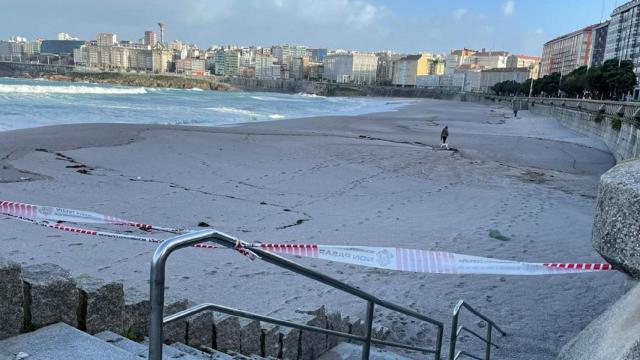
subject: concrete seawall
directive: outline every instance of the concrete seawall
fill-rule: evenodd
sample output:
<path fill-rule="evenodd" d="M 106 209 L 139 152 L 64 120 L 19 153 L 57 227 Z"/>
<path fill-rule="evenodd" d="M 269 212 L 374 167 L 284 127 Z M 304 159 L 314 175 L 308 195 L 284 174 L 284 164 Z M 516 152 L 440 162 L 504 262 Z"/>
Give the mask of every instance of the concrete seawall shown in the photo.
<path fill-rule="evenodd" d="M 600 178 L 599 189 L 592 233 L 592 242 L 595 249 L 616 269 L 628 275 L 630 290 L 619 300 L 592 322 L 574 338 L 564 346 L 558 357 L 559 360 L 579 360 L 583 359 L 604 360 L 630 360 L 639 358 L 640 348 L 640 285 L 636 285 L 640 276 L 640 172 L 638 137 L 640 137 L 640 112 L 635 104 L 597 102 L 586 102 L 558 99 L 547 100 L 533 99 L 521 99 L 515 101 L 523 101 L 532 113 L 557 119 L 562 125 L 583 135 L 602 140 L 619 163 Z M 486 98 L 473 99 L 479 102 L 504 102 L 513 100 L 494 97 Z"/>
<path fill-rule="evenodd" d="M 635 119 L 631 119 L 605 115 L 600 113 L 594 113 L 566 108 L 558 106 L 539 104 L 530 105 L 529 110 L 534 114 L 553 117 L 559 121 L 562 125 L 584 135 L 604 141 L 614 156 L 617 162 L 637 157 L 639 155 L 638 142 L 640 135 L 640 127 L 638 123 Z M 618 118 L 621 123 L 620 129 L 615 129 L 614 122 Z"/>

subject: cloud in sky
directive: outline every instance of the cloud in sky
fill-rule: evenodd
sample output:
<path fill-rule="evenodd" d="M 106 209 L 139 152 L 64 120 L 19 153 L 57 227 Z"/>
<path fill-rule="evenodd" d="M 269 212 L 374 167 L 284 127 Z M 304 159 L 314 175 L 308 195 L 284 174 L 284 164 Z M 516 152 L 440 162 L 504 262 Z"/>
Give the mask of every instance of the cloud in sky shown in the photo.
<path fill-rule="evenodd" d="M 460 8 L 455 10 L 454 10 L 452 14 L 453 18 L 457 20 L 461 20 L 468 12 L 468 9 L 466 8 Z"/>
<path fill-rule="evenodd" d="M 506 16 L 510 16 L 514 14 L 515 12 L 515 1 L 513 0 L 509 0 L 504 3 L 501 5 L 502 13 Z"/>

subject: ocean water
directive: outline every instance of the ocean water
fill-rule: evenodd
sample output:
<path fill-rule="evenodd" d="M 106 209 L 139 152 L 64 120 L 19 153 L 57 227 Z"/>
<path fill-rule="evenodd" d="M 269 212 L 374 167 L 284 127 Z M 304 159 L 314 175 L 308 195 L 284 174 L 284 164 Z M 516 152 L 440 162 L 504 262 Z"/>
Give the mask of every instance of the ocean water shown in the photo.
<path fill-rule="evenodd" d="M 326 97 L 303 94 L 294 95 L 273 93 L 203 91 L 199 89 L 187 90 L 115 86 L 103 84 L 56 82 L 52 81 L 5 78 L 0 78 L 0 130 L 7 130 L 59 124 L 98 122 L 117 123 L 174 124 L 214 126 L 305 117 L 332 115 L 356 115 L 397 109 L 403 102 L 372 98 L 356 98 Z"/>

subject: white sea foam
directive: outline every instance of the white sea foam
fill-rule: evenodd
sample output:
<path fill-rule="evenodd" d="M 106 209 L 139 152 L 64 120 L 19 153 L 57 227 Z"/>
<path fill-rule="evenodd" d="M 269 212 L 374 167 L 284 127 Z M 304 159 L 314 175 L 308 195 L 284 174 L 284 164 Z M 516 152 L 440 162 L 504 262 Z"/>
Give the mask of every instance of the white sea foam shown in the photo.
<path fill-rule="evenodd" d="M 302 93 L 302 92 L 297 94 L 298 96 L 314 98 L 325 98 L 325 96 L 321 96 L 314 94 L 306 93 Z"/>
<path fill-rule="evenodd" d="M 252 117 L 256 117 L 260 116 L 260 114 L 247 110 L 234 108 L 232 107 L 212 107 L 214 108 L 209 108 L 207 109 L 222 113 L 237 114 Z"/>
<path fill-rule="evenodd" d="M 45 86 L 35 85 L 13 84 L 0 84 L 0 93 L 9 93 L 13 94 L 17 93 L 24 94 L 102 94 L 106 95 L 113 94 L 145 94 L 146 90 L 143 88 L 122 88 L 110 87 L 76 86 L 72 85 L 58 86 Z"/>
<path fill-rule="evenodd" d="M 273 115 L 269 115 L 269 118 L 276 120 L 280 119 L 284 119 L 285 117 L 284 115 L 278 114 L 271 114 Z"/>
<path fill-rule="evenodd" d="M 199 88 L 192 88 L 189 90 L 194 91 L 205 91 L 203 89 Z"/>

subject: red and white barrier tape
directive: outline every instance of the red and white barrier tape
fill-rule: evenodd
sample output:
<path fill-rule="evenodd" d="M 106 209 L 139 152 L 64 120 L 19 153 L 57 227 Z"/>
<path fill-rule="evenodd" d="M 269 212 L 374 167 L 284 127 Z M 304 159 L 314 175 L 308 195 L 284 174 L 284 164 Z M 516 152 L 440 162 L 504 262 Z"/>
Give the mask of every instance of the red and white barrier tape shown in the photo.
<path fill-rule="evenodd" d="M 519 275 L 541 275 L 594 272 L 612 270 L 611 265 L 606 263 L 533 263 L 494 259 L 453 253 L 391 247 L 343 246 L 308 244 L 243 244 L 239 239 L 233 249 L 253 260 L 258 257 L 251 249 L 256 248 L 280 254 L 301 256 L 382 269 L 428 273 L 470 274 Z M 155 238 L 86 229 L 65 225 L 61 222 L 121 225 L 136 227 L 143 230 L 157 230 L 182 234 L 185 230 L 134 222 L 102 214 L 78 210 L 34 205 L 9 201 L 0 201 L 0 213 L 25 221 L 59 230 L 83 234 L 158 243 L 164 241 Z M 199 248 L 215 249 L 221 247 L 211 244 L 201 243 L 193 246 Z"/>
<path fill-rule="evenodd" d="M 133 235 L 109 232 L 91 229 L 87 229 L 65 225 L 61 223 L 51 223 L 47 221 L 38 221 L 24 217 L 19 217 L 11 215 L 7 215 L 19 220 L 58 230 L 81 234 L 124 239 L 133 240 L 151 243 L 160 243 L 164 241 L 156 238 Z M 200 243 L 192 246 L 197 248 L 216 249 L 221 247 L 212 244 Z"/>
<path fill-rule="evenodd" d="M 593 272 L 611 270 L 611 264 L 587 263 L 532 263 L 503 260 L 458 254 L 454 253 L 392 247 L 340 246 L 334 246 L 310 244 L 257 244 L 256 247 L 275 253 L 315 258 L 331 261 L 383 269 L 428 273 L 463 274 L 523 275 L 543 275 Z"/>
<path fill-rule="evenodd" d="M 100 224 L 121 225 L 135 227 L 144 230 L 156 230 L 174 233 L 178 233 L 184 231 L 181 229 L 162 227 L 149 224 L 134 222 L 103 214 L 85 211 L 55 207 L 35 205 L 17 202 L 0 200 L 0 213 L 6 215 L 34 220 L 34 221 L 65 222 L 91 224 Z"/>

